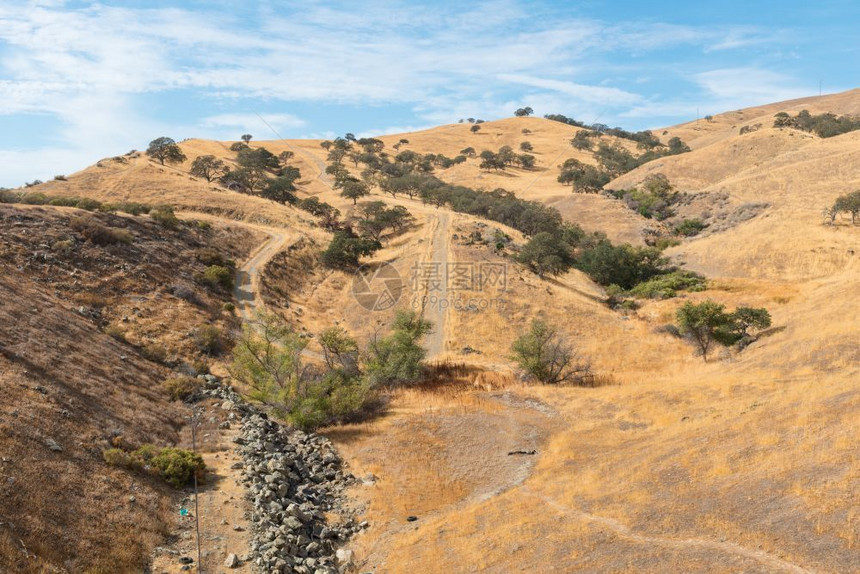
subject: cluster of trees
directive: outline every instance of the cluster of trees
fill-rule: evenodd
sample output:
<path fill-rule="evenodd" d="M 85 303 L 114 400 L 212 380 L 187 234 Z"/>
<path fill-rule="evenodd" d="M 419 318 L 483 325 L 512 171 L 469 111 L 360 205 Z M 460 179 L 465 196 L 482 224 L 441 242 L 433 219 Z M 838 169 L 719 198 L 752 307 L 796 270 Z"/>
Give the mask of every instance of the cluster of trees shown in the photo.
<path fill-rule="evenodd" d="M 716 343 L 728 346 L 739 343 L 746 344 L 754 340 L 755 333 L 771 326 L 772 320 L 767 309 L 742 306 L 731 312 L 727 312 L 724 305 L 708 300 L 698 303 L 688 302 L 678 309 L 676 315 L 679 331 L 693 342 L 705 361 L 711 348 Z"/>
<path fill-rule="evenodd" d="M 526 106 L 526 107 L 519 108 L 513 113 L 517 117 L 526 117 L 532 115 L 535 111 L 530 107 Z"/>
<path fill-rule="evenodd" d="M 803 110 L 793 117 L 785 112 L 779 112 L 774 117 L 774 127 L 788 127 L 814 133 L 820 137 L 825 138 L 836 136 L 860 129 L 860 118 L 848 116 L 837 116 L 831 113 L 813 115 L 807 110 Z"/>
<path fill-rule="evenodd" d="M 677 203 L 681 195 L 672 185 L 666 176 L 661 173 L 648 175 L 637 188 L 625 190 L 610 190 L 611 194 L 625 203 L 627 207 L 647 218 L 662 221 L 674 215 L 672 206 Z M 684 232 L 693 231 L 685 227 Z"/>
<path fill-rule="evenodd" d="M 649 130 L 630 132 L 619 127 L 611 128 L 605 124 L 597 123 L 587 125 L 572 118 L 559 114 L 546 114 L 544 118 L 576 127 L 585 128 L 589 131 L 578 132 L 571 142 L 576 149 L 590 149 L 591 145 L 588 139 L 608 135 L 636 142 L 638 148 L 642 150 L 650 150 L 663 147 L 662 141 Z M 679 138 L 672 138 L 667 145 L 670 149 L 683 149 L 684 145 Z M 683 151 L 689 151 L 688 147 Z"/>
<path fill-rule="evenodd" d="M 335 231 L 334 237 L 322 255 L 323 264 L 331 268 L 348 270 L 357 267 L 361 257 L 371 256 L 383 246 L 381 242 L 386 232 L 399 233 L 415 219 L 404 206 L 388 207 L 382 200 L 361 203 L 344 226 L 333 227 Z M 328 205 L 317 201 L 315 207 L 322 210 Z"/>
<path fill-rule="evenodd" d="M 684 153 L 690 151 L 689 147 L 678 138 L 674 136 L 665 147 L 660 144 L 636 156 L 622 146 L 617 143 L 611 145 L 605 142 L 600 142 L 594 154 L 599 166 L 588 165 L 574 158 L 566 160 L 561 166 L 561 170 L 557 180 L 562 184 L 572 184 L 574 192 L 587 193 L 595 193 L 601 191 L 608 182 L 648 162 L 662 157 Z M 571 141 L 571 145 L 577 149 L 591 149 L 590 136 L 581 136 L 584 132 L 579 132 Z"/>
<path fill-rule="evenodd" d="M 563 163 L 557 181 L 563 184 L 572 184 L 574 191 L 580 193 L 597 193 L 603 190 L 604 186 L 612 180 L 609 174 L 595 166 L 584 163 L 574 158 L 570 158 Z"/>
<path fill-rule="evenodd" d="M 517 154 L 511 146 L 504 145 L 496 153 L 489 150 L 482 151 L 479 155 L 481 159 L 480 168 L 486 170 L 504 170 L 508 167 L 516 165 L 525 169 L 532 169 L 535 165 L 535 157 L 527 153 Z M 528 148 L 531 149 L 530 143 Z"/>
<path fill-rule="evenodd" d="M 411 150 L 404 150 L 392 156 L 384 151 L 384 142 L 374 138 L 355 139 L 350 133 L 346 137 L 324 142 L 320 145 L 329 151 L 326 172 L 334 177 L 334 188 L 341 190 L 342 196 L 353 200 L 354 205 L 362 197 L 369 195 L 372 186 L 378 186 L 385 192 L 396 196 L 399 192 L 414 197 L 422 180 L 422 175 L 431 173 L 437 168 L 446 169 L 467 161 L 467 155 L 461 154 L 451 159 L 443 154 L 421 154 Z M 344 160 L 350 160 L 356 169 L 363 163 L 363 169 L 358 177 L 350 173 L 344 164 Z"/>
<path fill-rule="evenodd" d="M 295 183 L 300 177 L 300 170 L 288 164 L 294 153 L 286 151 L 276 156 L 263 147 L 252 149 L 247 144 L 253 136 L 246 134 L 242 136 L 244 143 L 238 142 L 229 148 L 237 153 L 235 168 L 230 168 L 226 162 L 212 155 L 200 155 L 191 163 L 190 174 L 203 178 L 208 182 L 217 181 L 232 190 L 250 194 L 255 194 L 277 202 L 294 204 L 297 200 Z M 159 137 L 149 143 L 146 154 L 163 164 L 184 162 L 188 159 L 175 141 L 168 137 Z"/>
<path fill-rule="evenodd" d="M 293 156 L 293 152 L 285 151 L 277 157 L 265 148 L 251 148 L 244 142 L 232 147 L 236 152 L 236 167 L 231 169 L 222 161 L 212 156 L 200 156 L 192 165 L 192 172 L 207 179 L 216 177 L 221 184 L 232 190 L 260 196 L 284 204 L 293 204 L 297 202 L 295 182 L 301 178 L 300 170 L 288 164 Z"/>
<path fill-rule="evenodd" d="M 321 368 L 305 364 L 301 357 L 308 340 L 297 333 L 279 316 L 262 314 L 254 325 L 246 325 L 242 336 L 234 346 L 230 374 L 249 388 L 251 397 L 271 407 L 275 413 L 297 427 L 308 430 L 331 424 L 358 420 L 372 414 L 381 403 L 379 394 L 382 389 L 416 382 L 420 377 L 425 351 L 420 345 L 422 338 L 432 331 L 432 324 L 413 312 L 400 311 L 396 316 L 387 335 L 375 334 L 364 348 L 342 328 L 332 327 L 319 334 L 318 340 L 323 349 L 325 366 Z"/>
<path fill-rule="evenodd" d="M 860 190 L 859 190 L 838 197 L 832 206 L 825 209 L 824 213 L 825 217 L 831 225 L 835 222 L 835 219 L 838 214 L 843 212 L 850 213 L 852 220 L 852 224 L 856 224 L 858 216 L 860 216 Z"/>

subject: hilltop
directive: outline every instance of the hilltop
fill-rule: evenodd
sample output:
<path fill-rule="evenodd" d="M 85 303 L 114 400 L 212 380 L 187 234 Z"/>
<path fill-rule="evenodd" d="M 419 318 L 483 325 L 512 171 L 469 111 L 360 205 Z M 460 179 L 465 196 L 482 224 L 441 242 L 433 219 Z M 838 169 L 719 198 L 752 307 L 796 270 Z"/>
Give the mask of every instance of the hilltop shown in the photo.
<path fill-rule="evenodd" d="M 225 375 L 230 354 L 202 353 L 192 334 L 206 324 L 239 337 L 240 325 L 264 307 L 285 317 L 308 343 L 308 363 L 321 363 L 320 332 L 336 324 L 364 344 L 390 325 L 397 309 L 417 308 L 436 328 L 424 343 L 436 373 L 414 385 L 386 392 L 387 407 L 377 417 L 323 429 L 359 482 L 350 495 L 369 527 L 348 543 L 361 570 L 405 572 L 419 563 L 450 571 L 849 571 L 857 564 L 856 479 L 860 464 L 851 439 L 860 429 L 854 413 L 860 401 L 856 286 L 860 280 L 860 229 L 843 213 L 827 224 L 821 215 L 839 196 L 860 188 L 860 130 L 826 138 L 791 127 L 773 127 L 778 112 L 860 115 L 860 90 L 728 112 L 653 132 L 659 151 L 677 136 L 691 151 L 659 157 L 612 178 L 600 193 L 579 193 L 557 179 L 566 160 L 602 169 L 599 144 L 636 155 L 645 151 L 629 138 L 605 134 L 579 150 L 569 142 L 589 128 L 529 116 L 378 137 L 392 157 L 402 152 L 464 159 L 428 173 L 464 197 L 494 198 L 489 218 L 454 203 L 385 192 L 378 185 L 363 199 L 405 209 L 412 220 L 382 235 L 380 248 L 361 263 L 393 266 L 403 281 L 403 296 L 394 307 L 368 312 L 353 296 L 353 272 L 324 265 L 322 254 L 334 236 L 323 220 L 298 207 L 235 191 L 190 173 L 195 158 L 210 154 L 232 169 L 239 165 L 235 142 L 179 141 L 185 161 L 162 165 L 138 151 L 103 160 L 79 172 L 21 191 L 56 198 L 171 205 L 180 220 L 166 229 L 153 216 L 86 212 L 72 207 L 1 205 L 5 298 L 0 346 L 6 402 L 20 413 L 0 420 L 5 433 L 2 479 L 26 486 L 0 507 L 15 529 L 1 530 L 0 555 L 6 568 L 99 566 L 86 553 L 106 555 L 122 541 L 136 549 L 120 559 L 129 570 L 171 530 L 170 493 L 162 484 L 136 483 L 138 506 L 121 505 L 131 475 L 101 463 L 115 427 L 132 442 L 180 443 L 184 406 L 169 401 L 159 384 L 175 370 L 204 359 L 213 372 Z M 542 276 L 516 261 L 532 236 L 510 213 L 527 209 L 498 188 L 559 211 L 565 225 L 581 227 L 580 259 L 598 231 L 613 245 L 658 246 L 673 266 L 705 276 L 704 287 L 654 298 L 636 297 L 597 280 L 594 271 L 575 267 Z M 526 380 L 511 358 L 511 345 L 537 317 L 553 323 L 591 365 L 590 387 L 541 385 Z M 711 300 L 727 307 L 767 308 L 773 325 L 743 347 L 718 347 L 705 362 L 674 326 L 679 306 Z M 249 141 L 249 150 L 265 149 L 299 170 L 294 199 L 325 201 L 357 228 L 361 205 L 340 195 L 323 140 Z M 481 288 L 444 288 L 438 296 L 462 297 L 463 307 L 421 305 L 430 288 L 412 279 L 426 262 L 505 269 L 504 281 Z M 624 194 L 647 185 L 659 173 L 670 182 L 673 203 L 647 211 Z M 61 498 L 71 489 L 103 501 L 68 520 L 38 490 L 46 475 L 61 477 L 46 492 L 78 510 L 81 501 Z M 80 216 L 131 234 L 128 242 L 98 247 L 71 222 Z M 215 257 L 235 260 L 236 292 L 201 283 L 200 276 Z M 481 168 L 482 150 L 527 152 L 535 163 Z M 360 177 L 366 164 L 346 158 L 340 176 Z M 22 562 L 16 538 L 41 562 Z M 196 303 L 177 295 L 179 285 L 198 293 Z M 223 563 L 222 548 L 210 548 L 211 566 Z M 696 234 L 677 233 L 678 225 L 695 220 Z M 60 454 L 42 447 L 48 437 L 63 444 Z M 50 549 L 47 537 L 59 537 L 60 527 L 71 535 Z M 23 521 L 23 505 L 28 498 L 36 501 Z M 129 534 L 133 523 L 143 524 L 142 534 Z M 165 355 L 153 361 L 152 344 Z"/>

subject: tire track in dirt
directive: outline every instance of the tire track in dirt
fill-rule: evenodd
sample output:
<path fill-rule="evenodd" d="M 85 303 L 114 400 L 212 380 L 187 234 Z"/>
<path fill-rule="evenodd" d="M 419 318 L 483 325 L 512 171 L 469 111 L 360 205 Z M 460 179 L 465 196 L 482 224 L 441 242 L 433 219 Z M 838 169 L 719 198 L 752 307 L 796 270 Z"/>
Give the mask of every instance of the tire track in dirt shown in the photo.
<path fill-rule="evenodd" d="M 430 215 L 436 219 L 432 223 L 430 244 L 428 251 L 429 263 L 436 265 L 439 274 L 438 279 L 438 290 L 434 282 L 431 290 L 429 284 L 425 289 L 422 310 L 423 317 L 433 323 L 433 330 L 427 337 L 425 341 L 428 358 L 435 359 L 445 351 L 447 316 L 449 311 L 448 304 L 447 265 L 449 261 L 450 217 L 448 213 L 441 212 Z"/>
<path fill-rule="evenodd" d="M 627 526 L 612 518 L 604 517 L 566 506 L 553 499 L 530 490 L 527 486 L 523 486 L 519 491 L 542 501 L 560 513 L 574 516 L 584 521 L 596 523 L 612 531 L 618 536 L 637 543 L 653 545 L 682 550 L 699 549 L 709 549 L 753 560 L 776 571 L 789 572 L 795 574 L 814 574 L 814 572 L 763 551 L 751 549 L 732 542 L 720 542 L 712 540 L 694 538 L 678 539 L 640 534 L 633 531 Z"/>

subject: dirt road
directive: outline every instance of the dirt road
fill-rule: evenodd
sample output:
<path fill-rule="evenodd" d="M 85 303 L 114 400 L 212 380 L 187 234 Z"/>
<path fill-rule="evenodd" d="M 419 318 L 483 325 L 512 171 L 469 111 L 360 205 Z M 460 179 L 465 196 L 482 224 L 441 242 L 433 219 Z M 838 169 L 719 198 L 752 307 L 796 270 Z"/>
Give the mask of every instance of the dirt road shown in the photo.
<path fill-rule="evenodd" d="M 267 241 L 260 245 L 252 255 L 240 268 L 237 272 L 234 290 L 234 295 L 237 302 L 237 311 L 241 319 L 246 322 L 254 320 L 258 311 L 262 309 L 263 304 L 260 289 L 260 274 L 270 260 L 285 247 L 288 241 L 288 237 L 286 233 L 271 229 L 265 229 L 270 236 Z"/>

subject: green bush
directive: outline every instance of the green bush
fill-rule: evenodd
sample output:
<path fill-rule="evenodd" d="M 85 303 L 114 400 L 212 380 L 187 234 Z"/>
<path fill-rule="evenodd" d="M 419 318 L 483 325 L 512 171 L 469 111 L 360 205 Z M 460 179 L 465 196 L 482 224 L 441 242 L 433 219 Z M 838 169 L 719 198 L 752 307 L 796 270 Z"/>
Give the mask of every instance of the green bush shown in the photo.
<path fill-rule="evenodd" d="M 199 478 L 205 469 L 205 463 L 200 455 L 190 450 L 173 447 L 158 448 L 150 444 L 146 444 L 129 453 L 118 448 L 107 449 L 103 453 L 103 458 L 107 464 L 140 471 L 148 471 L 159 476 L 174 487 L 180 488 L 192 482 L 195 475 Z"/>
<path fill-rule="evenodd" d="M 173 229 L 179 226 L 179 219 L 175 216 L 173 208 L 168 205 L 160 205 L 150 210 L 149 214 L 152 219 L 168 229 Z"/>
<path fill-rule="evenodd" d="M 19 203 L 21 200 L 21 193 L 6 189 L 0 189 L 0 203 L 6 203 L 10 204 Z"/>
<path fill-rule="evenodd" d="M 233 312 L 235 309 L 235 305 L 231 302 L 227 302 L 222 305 L 222 310 L 226 311 L 227 312 Z"/>
<path fill-rule="evenodd" d="M 71 207 L 76 207 L 81 198 L 75 197 L 56 197 L 51 199 L 48 203 L 52 206 Z"/>
<path fill-rule="evenodd" d="M 38 192 L 24 194 L 21 198 L 21 203 L 29 205 L 44 205 L 48 203 L 49 199 L 44 193 Z"/>
<path fill-rule="evenodd" d="M 210 265 L 201 273 L 197 275 L 198 281 L 212 288 L 219 288 L 228 291 L 232 290 L 234 283 L 234 271 L 227 267 L 220 265 Z"/>
<path fill-rule="evenodd" d="M 698 218 L 693 219 L 685 219 L 679 224 L 675 226 L 674 233 L 681 236 L 690 237 L 697 235 L 708 226 Z"/>
<path fill-rule="evenodd" d="M 89 198 L 82 198 L 76 203 L 75 207 L 85 210 L 90 211 L 94 211 L 98 210 L 102 207 L 102 203 L 96 200 Z"/>
<path fill-rule="evenodd" d="M 697 273 L 681 270 L 659 275 L 638 284 L 628 291 L 630 295 L 641 298 L 656 299 L 664 299 L 676 297 L 678 291 L 700 292 L 706 290 L 706 279 Z"/>
<path fill-rule="evenodd" d="M 122 212 L 137 216 L 143 214 L 148 214 L 150 211 L 150 207 L 144 204 L 135 202 L 120 202 L 112 205 L 112 208 L 116 211 Z"/>

